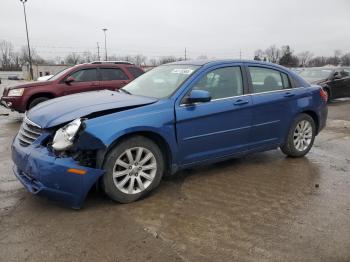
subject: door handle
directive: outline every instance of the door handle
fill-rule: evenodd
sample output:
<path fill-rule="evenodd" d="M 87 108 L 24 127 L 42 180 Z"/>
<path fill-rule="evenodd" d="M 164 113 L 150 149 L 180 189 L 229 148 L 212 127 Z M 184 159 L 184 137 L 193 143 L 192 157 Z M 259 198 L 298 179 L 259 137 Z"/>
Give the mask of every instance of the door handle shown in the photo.
<path fill-rule="evenodd" d="M 234 104 L 235 105 L 243 105 L 249 103 L 249 101 L 240 99 L 239 99 L 235 101 Z"/>
<path fill-rule="evenodd" d="M 288 92 L 287 91 L 284 95 L 284 97 L 291 97 L 295 96 L 295 94 Z"/>

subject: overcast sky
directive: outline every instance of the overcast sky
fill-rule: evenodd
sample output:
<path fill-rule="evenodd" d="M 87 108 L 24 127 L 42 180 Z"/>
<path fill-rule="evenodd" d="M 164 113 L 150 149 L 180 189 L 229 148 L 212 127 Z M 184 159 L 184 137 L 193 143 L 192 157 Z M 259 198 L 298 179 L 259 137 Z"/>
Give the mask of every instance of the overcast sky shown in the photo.
<path fill-rule="evenodd" d="M 196 58 L 201 55 L 220 58 L 238 58 L 241 49 L 243 58 L 251 59 L 254 51 L 259 48 L 264 49 L 273 44 L 279 46 L 289 44 L 296 53 L 306 50 L 312 51 L 316 55 L 332 55 L 335 49 L 340 49 L 344 52 L 350 52 L 350 0 L 185 0 L 64 0 L 28 0 L 26 5 L 31 44 L 43 58 L 63 57 L 71 51 L 80 52 L 87 50 L 97 53 L 96 42 L 103 46 L 104 40 L 102 28 L 107 27 L 107 48 L 109 54 L 123 55 L 140 53 L 149 57 L 157 57 L 167 55 L 183 56 L 185 46 L 189 57 Z M 0 0 L 0 39 L 11 41 L 17 49 L 26 44 L 23 8 L 19 0 Z"/>

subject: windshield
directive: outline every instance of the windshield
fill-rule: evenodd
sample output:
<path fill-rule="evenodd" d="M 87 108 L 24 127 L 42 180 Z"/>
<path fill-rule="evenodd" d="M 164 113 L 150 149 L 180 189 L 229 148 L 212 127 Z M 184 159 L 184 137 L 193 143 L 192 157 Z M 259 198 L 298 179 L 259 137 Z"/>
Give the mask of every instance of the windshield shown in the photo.
<path fill-rule="evenodd" d="M 49 77 L 50 82 L 52 80 L 56 80 L 58 79 L 68 71 L 72 68 L 67 68 L 65 69 L 64 69 L 59 72 L 50 78 Z"/>
<path fill-rule="evenodd" d="M 199 66 L 187 65 L 164 65 L 155 68 L 142 75 L 121 89 L 131 94 L 150 97 L 161 98 L 168 97 L 178 89 L 183 82 L 199 68 Z"/>
<path fill-rule="evenodd" d="M 318 80 L 327 79 L 330 75 L 332 71 L 332 69 L 326 68 L 306 68 L 301 72 L 300 71 L 299 75 L 309 82 L 317 81 Z"/>

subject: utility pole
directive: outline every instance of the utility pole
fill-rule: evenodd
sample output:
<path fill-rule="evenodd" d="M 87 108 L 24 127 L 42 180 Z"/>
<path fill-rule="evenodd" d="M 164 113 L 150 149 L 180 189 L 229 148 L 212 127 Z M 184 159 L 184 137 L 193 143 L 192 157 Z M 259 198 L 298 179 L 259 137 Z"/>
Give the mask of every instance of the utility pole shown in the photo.
<path fill-rule="evenodd" d="M 30 47 L 29 38 L 27 22 L 26 14 L 25 3 L 28 1 L 26 0 L 20 0 L 21 3 L 22 1 L 23 6 L 25 22 L 26 30 L 27 42 L 28 48 L 29 64 L 30 80 L 33 80 L 33 73 L 32 62 L 31 51 Z"/>
<path fill-rule="evenodd" d="M 242 52 L 240 48 L 240 60 L 242 60 Z"/>
<path fill-rule="evenodd" d="M 98 61 L 100 61 L 100 49 L 98 41 L 97 43 L 97 49 Z"/>
<path fill-rule="evenodd" d="M 185 60 L 187 60 L 187 51 L 185 47 L 184 56 Z"/>
<path fill-rule="evenodd" d="M 106 37 L 106 31 L 109 29 L 106 28 L 101 29 L 103 30 L 105 39 L 105 61 L 108 61 L 107 56 L 108 58 L 107 54 L 107 50 Z"/>

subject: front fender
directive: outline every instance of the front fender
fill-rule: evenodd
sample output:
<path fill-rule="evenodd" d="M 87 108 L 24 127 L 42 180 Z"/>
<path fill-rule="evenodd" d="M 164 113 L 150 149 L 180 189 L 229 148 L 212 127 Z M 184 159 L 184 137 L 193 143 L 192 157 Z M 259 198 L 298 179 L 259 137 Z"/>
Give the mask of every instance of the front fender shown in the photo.
<path fill-rule="evenodd" d="M 177 160 L 174 156 L 176 156 L 177 148 L 173 106 L 169 106 L 170 102 L 166 103 L 164 102 L 111 114 L 91 119 L 85 121 L 85 130 L 81 135 L 77 143 L 77 147 L 80 149 L 99 150 L 98 160 L 97 162 L 101 164 L 105 155 L 121 138 L 131 134 L 144 133 L 149 133 L 154 134 L 162 138 L 167 145 L 172 156 L 173 162 Z"/>

